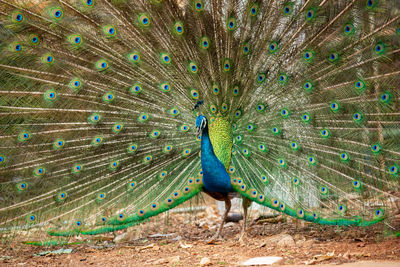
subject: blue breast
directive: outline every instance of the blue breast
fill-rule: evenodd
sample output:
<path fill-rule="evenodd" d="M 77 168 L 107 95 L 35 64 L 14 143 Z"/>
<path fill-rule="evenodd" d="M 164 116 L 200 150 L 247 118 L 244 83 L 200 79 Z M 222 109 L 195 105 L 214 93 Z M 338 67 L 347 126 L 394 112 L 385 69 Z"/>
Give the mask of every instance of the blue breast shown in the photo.
<path fill-rule="evenodd" d="M 213 192 L 219 192 L 223 193 L 230 192 L 234 192 L 231 184 L 231 180 L 229 175 L 226 171 L 224 166 L 219 160 L 214 153 L 213 147 L 209 137 L 208 131 L 208 127 L 202 130 L 201 149 L 201 161 L 203 173 L 203 183 L 206 191 Z"/>

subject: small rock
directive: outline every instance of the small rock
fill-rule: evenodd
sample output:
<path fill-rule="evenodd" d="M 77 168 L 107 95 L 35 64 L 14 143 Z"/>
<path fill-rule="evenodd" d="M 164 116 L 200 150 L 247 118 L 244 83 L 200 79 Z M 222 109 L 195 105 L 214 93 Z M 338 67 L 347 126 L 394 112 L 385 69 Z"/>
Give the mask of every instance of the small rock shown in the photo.
<path fill-rule="evenodd" d="M 192 248 L 193 246 L 194 245 L 183 243 L 184 242 L 179 242 L 179 247 L 184 249 L 188 248 Z"/>
<path fill-rule="evenodd" d="M 265 247 L 267 243 L 265 242 L 261 243 L 258 247 L 259 248 Z"/>
<path fill-rule="evenodd" d="M 225 223 L 223 227 L 223 228 L 230 227 L 234 227 L 236 224 L 232 222 L 227 222 L 229 223 Z"/>
<path fill-rule="evenodd" d="M 296 244 L 292 236 L 288 235 L 284 235 L 282 238 L 277 244 L 279 247 L 293 246 L 297 245 Z"/>
<path fill-rule="evenodd" d="M 181 259 L 180 256 L 172 256 L 174 257 L 169 257 L 168 259 L 171 264 L 173 265 L 178 263 L 178 261 L 179 263 Z"/>
<path fill-rule="evenodd" d="M 163 234 L 158 233 L 148 236 L 151 238 L 168 238 L 172 237 L 176 235 L 176 233 Z"/>
<path fill-rule="evenodd" d="M 200 266 L 206 266 L 211 265 L 211 260 L 209 258 L 205 257 L 203 258 L 202 258 L 200 262 Z"/>
<path fill-rule="evenodd" d="M 59 250 L 49 251 L 44 251 L 40 252 L 37 254 L 33 254 L 33 256 L 44 256 L 49 255 L 66 254 L 70 254 L 72 251 L 72 249 L 57 249 Z"/>
<path fill-rule="evenodd" d="M 115 244 L 127 242 L 132 240 L 133 234 L 133 232 L 127 232 L 116 236 L 113 240 L 113 241 Z"/>
<path fill-rule="evenodd" d="M 168 259 L 162 258 L 160 259 L 159 259 L 153 262 L 153 265 L 160 265 L 165 264 L 169 262 Z"/>
<path fill-rule="evenodd" d="M 307 240 L 303 242 L 302 241 L 302 245 L 301 243 L 302 247 L 311 248 L 314 244 L 314 240 L 310 239 L 311 240 Z"/>
<path fill-rule="evenodd" d="M 183 238 L 179 235 L 180 236 L 176 236 L 176 237 L 171 240 L 173 241 L 178 241 L 182 239 Z"/>
<path fill-rule="evenodd" d="M 252 258 L 242 263 L 242 265 L 246 266 L 259 265 L 271 265 L 277 263 L 283 259 L 282 257 L 274 257 L 268 256 L 270 257 L 260 257 Z"/>
<path fill-rule="evenodd" d="M 283 233 L 281 234 L 280 234 L 272 236 L 266 238 L 265 241 L 268 245 L 277 245 L 277 243 L 281 241 L 283 239 L 287 238 L 291 238 L 293 241 L 293 239 L 290 235 Z"/>
<path fill-rule="evenodd" d="M 296 234 L 294 237 L 295 242 L 296 240 L 296 245 L 298 241 L 306 241 L 306 239 L 304 235 L 300 234 Z"/>

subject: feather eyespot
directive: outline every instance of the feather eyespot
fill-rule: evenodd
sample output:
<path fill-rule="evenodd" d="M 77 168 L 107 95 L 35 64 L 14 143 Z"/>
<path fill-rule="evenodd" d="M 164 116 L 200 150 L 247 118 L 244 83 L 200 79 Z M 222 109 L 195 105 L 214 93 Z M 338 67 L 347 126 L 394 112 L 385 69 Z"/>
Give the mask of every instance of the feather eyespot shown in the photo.
<path fill-rule="evenodd" d="M 231 70 L 231 67 L 232 63 L 230 59 L 226 58 L 227 59 L 224 59 L 222 64 L 223 70 L 223 71 L 227 72 Z"/>
<path fill-rule="evenodd" d="M 235 30 L 237 26 L 236 22 L 237 23 L 235 18 L 234 17 L 230 17 L 227 21 L 226 23 L 227 27 L 228 30 L 231 31 Z"/>
<path fill-rule="evenodd" d="M 262 180 L 264 184 L 268 184 L 269 182 L 268 177 L 265 175 L 261 175 L 261 180 Z"/>
<path fill-rule="evenodd" d="M 150 155 L 146 155 L 143 159 L 143 163 L 145 164 L 149 164 L 152 160 L 152 156 Z"/>
<path fill-rule="evenodd" d="M 139 25 L 145 28 L 149 27 L 151 23 L 151 20 L 149 15 L 145 13 L 142 13 L 138 15 L 138 19 Z"/>
<path fill-rule="evenodd" d="M 355 122 L 359 123 L 363 121 L 363 117 L 364 118 L 362 113 L 358 112 L 354 113 L 352 117 Z"/>
<path fill-rule="evenodd" d="M 371 146 L 371 150 L 375 155 L 379 154 L 382 150 L 382 147 L 380 143 L 376 143 L 372 145 Z"/>
<path fill-rule="evenodd" d="M 309 156 L 307 159 L 307 161 L 309 165 L 309 166 L 313 166 L 317 164 L 317 162 L 314 156 Z"/>
<path fill-rule="evenodd" d="M 158 210 L 159 206 L 158 203 L 152 203 L 150 207 L 152 208 L 150 209 L 154 211 Z"/>
<path fill-rule="evenodd" d="M 182 152 L 182 156 L 185 157 L 189 156 L 191 153 L 191 149 L 184 149 Z"/>
<path fill-rule="evenodd" d="M 250 47 L 249 43 L 244 43 L 242 47 L 242 54 L 244 55 L 248 55 L 250 52 Z"/>
<path fill-rule="evenodd" d="M 210 39 L 206 36 L 204 36 L 200 39 L 199 44 L 201 48 L 201 49 L 206 50 L 210 47 Z"/>
<path fill-rule="evenodd" d="M 352 183 L 353 187 L 355 190 L 359 190 L 360 189 L 362 185 L 361 181 L 357 180 L 354 180 Z"/>
<path fill-rule="evenodd" d="M 175 201 L 171 198 L 169 198 L 166 200 L 166 204 L 168 205 L 172 205 L 174 202 Z"/>
<path fill-rule="evenodd" d="M 197 0 L 193 2 L 193 6 L 195 11 L 199 12 L 203 10 L 204 9 L 204 5 L 202 0 Z"/>
<path fill-rule="evenodd" d="M 328 193 L 328 188 L 325 186 L 321 186 L 320 189 L 320 193 L 324 195 L 327 195 Z"/>
<path fill-rule="evenodd" d="M 350 160 L 350 155 L 346 152 L 344 152 L 340 154 L 340 157 L 341 161 L 346 162 Z"/>
<path fill-rule="evenodd" d="M 103 140 L 103 137 L 99 136 L 96 136 L 92 139 L 91 144 L 96 147 L 102 144 Z"/>
<path fill-rule="evenodd" d="M 36 215 L 32 214 L 31 214 L 27 216 L 26 219 L 27 223 L 32 223 L 36 222 L 37 218 Z"/>
<path fill-rule="evenodd" d="M 57 197 L 57 201 L 61 202 L 67 199 L 68 195 L 66 192 L 62 192 L 58 193 Z"/>
<path fill-rule="evenodd" d="M 388 167 L 388 169 L 390 174 L 396 177 L 398 176 L 399 168 L 397 164 L 395 164 Z"/>
<path fill-rule="evenodd" d="M 337 208 L 337 212 L 342 215 L 344 215 L 346 213 L 347 209 L 345 205 L 341 204 L 339 204 Z"/>
<path fill-rule="evenodd" d="M 45 175 L 46 173 L 46 169 L 43 167 L 36 167 L 33 172 L 34 176 L 36 177 L 40 177 Z"/>
<path fill-rule="evenodd" d="M 82 0 L 85 5 L 89 7 L 94 5 L 94 0 Z"/>
<path fill-rule="evenodd" d="M 337 63 L 335 62 L 339 61 L 340 57 L 340 54 L 336 52 L 334 52 L 330 54 L 328 58 L 328 61 L 331 63 Z"/>
<path fill-rule="evenodd" d="M 115 37 L 117 34 L 117 29 L 112 25 L 107 25 L 103 27 L 103 31 L 104 35 L 108 38 Z"/>
<path fill-rule="evenodd" d="M 140 61 L 140 54 L 137 52 L 134 52 L 127 54 L 126 59 L 127 57 L 128 61 L 134 65 L 137 65 Z"/>
<path fill-rule="evenodd" d="M 119 166 L 120 162 L 118 160 L 110 162 L 109 167 L 109 168 L 111 171 L 115 171 Z"/>
<path fill-rule="evenodd" d="M 374 216 L 375 218 L 379 218 L 385 215 L 384 214 L 384 213 L 382 209 L 377 209 L 376 211 L 375 209 Z"/>
<path fill-rule="evenodd" d="M 107 103 L 110 103 L 114 101 L 115 99 L 115 94 L 112 92 L 107 92 L 107 93 L 103 95 L 103 101 Z"/>
<path fill-rule="evenodd" d="M 160 89 L 161 87 L 162 92 L 167 93 L 171 91 L 171 87 L 168 82 L 163 82 L 165 83 L 160 84 Z"/>
<path fill-rule="evenodd" d="M 26 190 L 28 188 L 28 184 L 25 182 L 20 182 L 16 184 L 16 189 L 21 192 Z"/>
<path fill-rule="evenodd" d="M 124 213 L 121 213 L 117 215 L 117 220 L 122 222 L 123 221 L 124 221 L 126 216 L 125 215 Z"/>
<path fill-rule="evenodd" d="M 149 119 L 149 115 L 146 113 L 141 113 L 138 118 L 138 121 L 141 122 L 145 122 Z"/>
<path fill-rule="evenodd" d="M 304 211 L 302 209 L 298 209 L 297 214 L 299 218 L 304 218 Z"/>
<path fill-rule="evenodd" d="M 182 22 L 178 21 L 177 20 L 174 24 L 173 29 L 173 33 L 174 31 L 175 35 L 180 36 L 184 34 L 184 27 Z"/>
<path fill-rule="evenodd" d="M 190 63 L 189 61 L 188 68 L 189 72 L 193 74 L 197 74 L 199 69 L 198 66 L 195 62 L 191 61 Z"/>
<path fill-rule="evenodd" d="M 313 22 L 316 16 L 316 10 L 315 8 L 311 8 L 307 10 L 305 14 L 305 17 L 306 21 L 311 22 L 312 20 Z"/>
<path fill-rule="evenodd" d="M 142 217 L 145 215 L 145 210 L 141 209 L 139 211 L 138 209 L 138 214 L 141 218 Z"/>
<path fill-rule="evenodd" d="M 137 185 L 135 181 L 130 181 L 127 186 L 128 191 L 132 191 Z"/>
<path fill-rule="evenodd" d="M 269 44 L 268 51 L 271 55 L 272 54 L 276 53 L 278 50 L 279 46 L 278 42 L 272 42 Z"/>
<path fill-rule="evenodd" d="M 257 83 L 262 84 L 260 83 L 264 83 L 266 76 L 266 74 L 264 73 L 259 73 L 257 77 Z"/>
<path fill-rule="evenodd" d="M 267 146 L 263 144 L 259 144 L 258 147 L 260 152 L 265 152 L 263 153 L 268 152 L 268 150 Z"/>
<path fill-rule="evenodd" d="M 287 167 L 287 163 L 285 159 L 286 158 L 278 158 L 278 160 L 277 160 L 280 167 L 282 168 L 286 168 Z"/>
<path fill-rule="evenodd" d="M 22 23 L 24 20 L 24 16 L 21 12 L 17 10 L 18 11 L 14 11 L 11 16 L 12 23 L 13 22 L 18 23 Z"/>
<path fill-rule="evenodd" d="M 332 112 L 337 113 L 340 109 L 340 104 L 337 102 L 335 101 L 330 103 L 330 108 Z"/>
<path fill-rule="evenodd" d="M 118 123 L 118 122 L 114 124 L 112 128 L 112 132 L 114 133 L 118 133 L 122 131 L 124 127 L 125 126 L 121 123 Z"/>
<path fill-rule="evenodd" d="M 285 5 L 284 4 L 282 11 L 283 9 L 283 12 L 284 16 L 288 16 L 292 14 L 293 10 L 293 3 L 289 3 Z"/>
<path fill-rule="evenodd" d="M 94 125 L 100 122 L 102 118 L 100 114 L 96 113 L 94 113 L 88 117 L 88 121 L 90 124 L 94 124 Z"/>
<path fill-rule="evenodd" d="M 367 9 L 371 9 L 375 8 L 377 4 L 377 0 L 367 0 L 366 3 L 366 7 Z"/>
<path fill-rule="evenodd" d="M 383 104 L 389 104 L 391 102 L 392 96 L 390 92 L 386 92 L 382 93 L 379 97 L 379 102 Z"/>
<path fill-rule="evenodd" d="M 327 129 L 323 129 L 320 131 L 320 136 L 321 134 L 322 138 L 326 138 L 325 139 L 330 137 L 330 131 Z"/>
<path fill-rule="evenodd" d="M 81 164 L 77 163 L 78 164 L 74 164 L 72 168 L 72 172 L 73 174 L 77 174 L 81 173 L 81 172 L 83 168 L 83 166 Z"/>
<path fill-rule="evenodd" d="M 354 27 L 351 23 L 347 23 L 343 28 L 343 34 L 346 36 L 352 35 L 354 32 Z"/>

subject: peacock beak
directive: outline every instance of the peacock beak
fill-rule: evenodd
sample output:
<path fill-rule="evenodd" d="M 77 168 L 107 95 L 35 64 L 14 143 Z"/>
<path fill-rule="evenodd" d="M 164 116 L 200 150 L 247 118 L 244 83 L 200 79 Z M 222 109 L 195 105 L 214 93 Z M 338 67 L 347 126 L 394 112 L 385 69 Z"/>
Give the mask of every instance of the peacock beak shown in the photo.
<path fill-rule="evenodd" d="M 201 128 L 200 127 L 196 127 L 196 136 L 198 139 L 201 133 Z"/>

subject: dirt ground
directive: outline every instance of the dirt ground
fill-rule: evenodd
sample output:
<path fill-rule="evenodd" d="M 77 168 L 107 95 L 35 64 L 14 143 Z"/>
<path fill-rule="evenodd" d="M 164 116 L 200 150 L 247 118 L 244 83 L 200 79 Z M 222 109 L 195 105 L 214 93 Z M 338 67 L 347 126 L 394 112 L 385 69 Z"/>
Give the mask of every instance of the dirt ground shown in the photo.
<path fill-rule="evenodd" d="M 394 236 L 385 224 L 377 225 L 371 228 L 329 227 L 306 223 L 280 216 L 267 219 L 253 214 L 249 229 L 243 242 L 238 241 L 242 221 L 227 223 L 223 230 L 222 238 L 213 244 L 208 244 L 204 241 L 213 235 L 220 220 L 214 204 L 205 210 L 195 213 L 171 213 L 167 215 L 161 215 L 140 226 L 113 234 L 91 237 L 76 237 L 69 242 L 80 242 L 80 244 L 50 247 L 39 247 L 22 244 L 20 240 L 27 240 L 27 237 L 0 246 L 0 266 L 239 266 L 247 260 L 254 257 L 275 256 L 284 258 L 276 265 L 325 264 L 322 266 L 353 263 L 347 266 L 380 266 L 385 267 L 400 266 L 400 238 Z"/>

